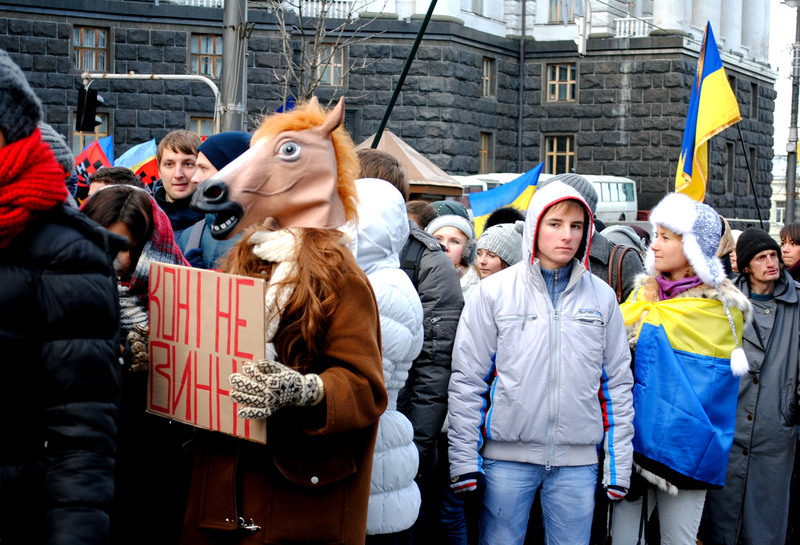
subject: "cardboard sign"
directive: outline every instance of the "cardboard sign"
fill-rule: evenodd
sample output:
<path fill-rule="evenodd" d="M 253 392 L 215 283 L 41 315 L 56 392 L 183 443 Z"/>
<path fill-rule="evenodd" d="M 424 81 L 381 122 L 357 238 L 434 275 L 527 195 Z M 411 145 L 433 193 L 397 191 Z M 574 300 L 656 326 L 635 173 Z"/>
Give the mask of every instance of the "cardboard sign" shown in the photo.
<path fill-rule="evenodd" d="M 236 405 L 230 397 L 229 375 L 241 370 L 243 362 L 263 359 L 265 355 L 265 280 L 161 263 L 151 263 L 149 282 L 150 333 L 149 338 L 150 363 L 147 400 L 148 412 L 206 429 L 221 432 L 261 443 L 267 442 L 265 421 L 245 420 L 236 415 Z"/>

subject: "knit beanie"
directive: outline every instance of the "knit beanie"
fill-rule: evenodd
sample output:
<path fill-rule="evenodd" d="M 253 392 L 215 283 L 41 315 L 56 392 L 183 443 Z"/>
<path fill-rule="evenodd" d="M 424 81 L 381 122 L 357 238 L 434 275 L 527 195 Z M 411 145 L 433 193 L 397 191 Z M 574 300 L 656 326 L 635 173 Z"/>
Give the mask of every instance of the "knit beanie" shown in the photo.
<path fill-rule="evenodd" d="M 63 137 L 54 130 L 52 126 L 44 122 L 39 122 L 38 126 L 41 132 L 43 141 L 47 143 L 53 152 L 57 161 L 65 171 L 65 177 L 71 174 L 74 169 L 74 158 L 72 152 Z"/>
<path fill-rule="evenodd" d="M 538 190 L 555 181 L 559 181 L 572 187 L 579 192 L 590 209 L 592 214 L 595 215 L 598 202 L 598 195 L 592 183 L 584 177 L 580 175 L 572 173 L 563 173 L 541 181 L 536 185 Z"/>
<path fill-rule="evenodd" d="M 743 272 L 753 258 L 759 253 L 766 250 L 775 250 L 780 260 L 781 258 L 781 249 L 779 244 L 765 231 L 756 227 L 750 227 L 743 231 L 736 244 L 736 249 L 737 265 L 740 272 Z"/>
<path fill-rule="evenodd" d="M 211 136 L 201 143 L 197 149 L 198 153 L 202 152 L 213 166 L 219 171 L 245 152 L 249 149 L 250 143 L 251 135 L 247 133 L 238 131 L 232 131 L 216 134 Z"/>
<path fill-rule="evenodd" d="M 477 246 L 477 250 L 484 249 L 495 254 L 504 262 L 509 265 L 513 265 L 522 260 L 522 232 L 524 228 L 524 221 L 518 221 L 512 224 L 508 223 L 498 224 L 491 227 L 483 232 L 478 241 Z"/>
<path fill-rule="evenodd" d="M 457 201 L 451 200 L 443 200 L 441 201 L 436 201 L 431 203 L 436 210 L 439 216 L 452 215 L 457 215 L 469 221 L 470 220 L 468 211 L 464 205 Z"/>
<path fill-rule="evenodd" d="M 439 216 L 431 221 L 425 229 L 425 231 L 432 235 L 441 228 L 446 227 L 454 227 L 462 232 L 469 239 L 475 239 L 475 229 L 470 221 L 458 215 L 449 214 Z"/>
<path fill-rule="evenodd" d="M 30 135 L 35 129 L 42 116 L 41 103 L 29 85 L 21 69 L 15 64 L 4 50 L 0 49 L 0 130 L 3 134 L 7 144 L 15 142 Z"/>

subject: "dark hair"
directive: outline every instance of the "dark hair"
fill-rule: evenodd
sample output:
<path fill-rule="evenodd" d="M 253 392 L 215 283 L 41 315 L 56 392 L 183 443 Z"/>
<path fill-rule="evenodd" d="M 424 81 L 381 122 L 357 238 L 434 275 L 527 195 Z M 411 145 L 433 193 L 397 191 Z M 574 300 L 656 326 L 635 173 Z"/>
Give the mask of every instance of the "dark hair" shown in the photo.
<path fill-rule="evenodd" d="M 124 223 L 130 230 L 135 240 L 131 241 L 131 252 L 138 255 L 152 236 L 154 228 L 153 205 L 146 191 L 126 185 L 108 186 L 95 193 L 87 200 L 82 209 L 83 213 L 103 227 L 107 227 L 118 222 Z"/>
<path fill-rule="evenodd" d="M 123 167 L 103 167 L 90 176 L 89 183 L 100 182 L 109 185 L 128 185 L 144 189 L 145 187 L 141 179 L 134 174 L 129 168 Z"/>
<path fill-rule="evenodd" d="M 495 225 L 507 223 L 513 224 L 519 220 L 525 221 L 525 215 L 518 209 L 512 206 L 505 206 L 497 209 L 490 213 L 484 225 L 484 230 L 485 230 Z"/>
<path fill-rule="evenodd" d="M 420 200 L 413 200 L 406 203 L 407 214 L 420 228 L 424 230 L 432 220 L 439 216 L 433 205 L 426 201 Z"/>
<path fill-rule="evenodd" d="M 388 153 L 380 150 L 368 148 L 357 151 L 358 158 L 361 168 L 360 178 L 375 178 L 387 181 L 399 190 L 403 196 L 404 201 L 408 201 L 410 194 L 410 187 L 403 168 L 395 157 Z"/>
<path fill-rule="evenodd" d="M 160 169 L 160 166 L 163 150 L 167 148 L 173 151 L 191 155 L 197 155 L 197 149 L 202 142 L 199 136 L 193 132 L 185 130 L 175 130 L 170 132 L 162 138 L 157 147 L 157 163 Z"/>
<path fill-rule="evenodd" d="M 800 244 L 800 222 L 794 222 L 789 224 L 788 224 L 781 228 L 779 235 L 781 241 L 788 239 L 796 243 Z"/>

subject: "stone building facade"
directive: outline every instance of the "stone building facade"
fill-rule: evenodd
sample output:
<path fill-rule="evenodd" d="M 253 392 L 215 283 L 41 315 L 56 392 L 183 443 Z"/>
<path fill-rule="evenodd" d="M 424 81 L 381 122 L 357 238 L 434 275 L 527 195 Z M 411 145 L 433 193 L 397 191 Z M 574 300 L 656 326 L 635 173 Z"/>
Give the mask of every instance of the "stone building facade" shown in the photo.
<path fill-rule="evenodd" d="M 523 72 L 520 78 L 520 17 L 508 13 L 505 23 L 473 13 L 440 13 L 431 21 L 387 127 L 449 173 L 523 172 L 546 160 L 549 171 L 567 168 L 585 174 L 605 174 L 629 177 L 637 182 L 640 209 L 649 209 L 673 186 L 699 46 L 697 35 L 669 27 L 648 35 L 616 37 L 611 14 L 598 17 L 582 57 L 569 35 L 576 26 L 540 20 L 543 0 L 529 1 Z M 192 70 L 192 41 L 199 35 L 222 35 L 223 9 L 162 3 L 109 0 L 4 0 L 0 5 L 0 45 L 20 64 L 44 104 L 46 121 L 79 146 L 89 141 L 73 132 L 82 70 L 75 68 L 75 29 L 105 30 L 105 73 L 186 74 Z M 706 201 L 728 218 L 753 218 L 755 201 L 768 215 L 770 194 L 775 73 L 740 43 L 737 50 L 722 50 L 723 61 L 741 108 L 743 145 L 736 126 L 711 140 L 709 185 Z M 199 81 L 98 80 L 91 85 L 106 101 L 98 110 L 107 133 L 113 135 L 117 156 L 133 145 L 182 127 L 202 131 L 215 106 L 210 88 Z M 380 17 L 360 31 L 370 39 L 349 47 L 348 57 L 374 60 L 366 68 L 348 73 L 341 88 L 321 86 L 317 93 L 323 101 L 345 95 L 347 104 L 347 126 L 357 143 L 376 131 L 420 25 L 419 8 L 397 0 L 387 9 L 407 12 L 407 17 Z M 247 19 L 255 25 L 247 44 L 247 118 L 251 131 L 261 115 L 274 111 L 282 103 L 275 74 L 281 70 L 279 30 L 271 12 L 251 7 Z M 655 1 L 634 3 L 657 17 L 666 12 Z M 752 163 L 755 194 L 749 181 L 746 162 Z M 504 10 L 513 12 L 514 1 L 503 1 Z M 660 24 L 678 26 L 685 23 L 663 20 Z"/>

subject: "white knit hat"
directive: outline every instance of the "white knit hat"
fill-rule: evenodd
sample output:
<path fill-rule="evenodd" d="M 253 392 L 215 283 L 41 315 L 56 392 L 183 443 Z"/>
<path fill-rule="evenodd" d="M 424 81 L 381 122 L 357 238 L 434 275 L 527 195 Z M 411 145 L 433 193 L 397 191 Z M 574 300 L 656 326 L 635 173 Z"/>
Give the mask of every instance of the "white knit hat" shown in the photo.
<path fill-rule="evenodd" d="M 484 249 L 496 254 L 503 262 L 509 265 L 513 265 L 522 260 L 522 233 L 525 223 L 524 221 L 518 221 L 514 224 L 508 223 L 498 224 L 491 227 L 482 233 L 477 244 L 477 250 Z"/>
<path fill-rule="evenodd" d="M 683 253 L 697 276 L 706 284 L 717 288 L 727 277 L 721 261 L 715 254 L 720 242 L 722 230 L 722 222 L 718 213 L 708 205 L 695 201 L 684 194 L 672 193 L 664 197 L 653 209 L 650 215 L 654 241 L 657 227 L 661 226 L 681 236 Z M 730 357 L 730 365 L 733 375 L 742 376 L 750 370 L 744 351 L 739 344 L 734 322 L 724 298 L 720 297 L 734 337 L 736 347 Z M 647 251 L 645 265 L 649 274 L 655 274 L 654 261 L 655 257 L 652 248 Z"/>
<path fill-rule="evenodd" d="M 682 236 L 683 252 L 696 274 L 705 284 L 717 286 L 727 278 L 724 268 L 720 260 L 715 254 L 720 242 L 722 224 L 718 213 L 708 205 L 695 201 L 683 194 L 671 193 L 664 197 L 653 209 L 650 216 L 654 240 L 657 226 L 662 226 L 677 234 Z M 647 251 L 645 263 L 648 273 L 655 274 L 653 249 Z"/>

